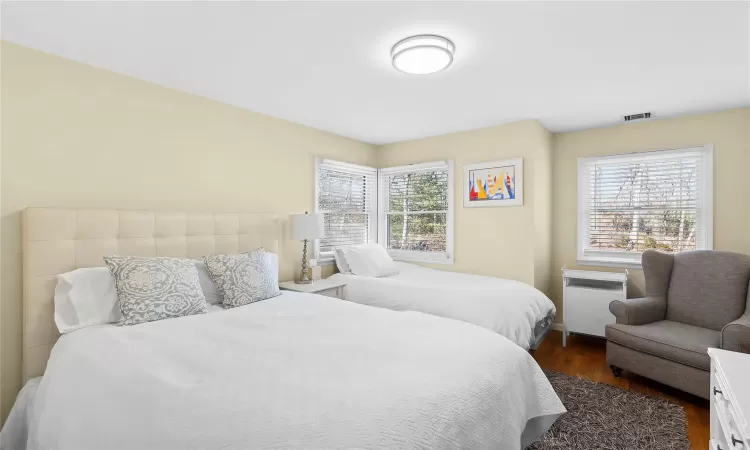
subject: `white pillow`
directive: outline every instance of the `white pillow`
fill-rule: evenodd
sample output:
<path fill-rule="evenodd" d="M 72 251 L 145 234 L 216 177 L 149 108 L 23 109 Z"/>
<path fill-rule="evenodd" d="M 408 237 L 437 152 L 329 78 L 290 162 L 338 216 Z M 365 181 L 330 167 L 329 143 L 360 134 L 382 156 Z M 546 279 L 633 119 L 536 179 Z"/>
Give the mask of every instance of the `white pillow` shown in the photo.
<path fill-rule="evenodd" d="M 345 253 L 343 248 L 335 248 L 333 251 L 335 262 L 340 273 L 351 273 L 351 270 L 347 262 Z"/>
<path fill-rule="evenodd" d="M 55 322 L 60 333 L 65 333 L 89 326 L 120 322 L 121 314 L 114 279 L 107 267 L 95 267 L 78 269 L 58 276 L 54 299 L 55 309 Z M 211 304 L 221 304 L 222 298 L 204 263 L 196 260 L 195 265 L 198 272 L 200 284 L 207 302 Z"/>
<path fill-rule="evenodd" d="M 212 279 L 208 270 L 204 262 L 195 260 L 195 265 L 198 272 L 199 280 L 204 295 L 208 304 L 212 304 L 216 305 L 222 303 L 222 297 L 216 285 Z"/>
<path fill-rule="evenodd" d="M 398 274 L 399 270 L 386 250 L 378 244 L 364 244 L 345 248 L 344 253 L 349 267 L 355 275 L 371 277 L 383 277 Z"/>
<path fill-rule="evenodd" d="M 113 277 L 107 267 L 95 267 L 78 269 L 58 276 L 54 299 L 55 309 L 55 321 L 60 333 L 65 333 L 89 326 L 118 322 L 120 318 L 120 311 Z"/>

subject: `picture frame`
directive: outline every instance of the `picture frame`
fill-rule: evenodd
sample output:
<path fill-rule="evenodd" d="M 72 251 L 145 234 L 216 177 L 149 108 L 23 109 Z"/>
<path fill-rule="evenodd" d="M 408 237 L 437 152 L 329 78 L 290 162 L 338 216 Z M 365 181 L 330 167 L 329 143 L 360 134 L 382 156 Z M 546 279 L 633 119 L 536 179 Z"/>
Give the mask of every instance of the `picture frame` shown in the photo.
<path fill-rule="evenodd" d="M 463 166 L 464 173 L 463 180 L 463 204 L 464 208 L 519 206 L 523 206 L 523 158 L 513 158 L 509 159 L 473 164 Z"/>

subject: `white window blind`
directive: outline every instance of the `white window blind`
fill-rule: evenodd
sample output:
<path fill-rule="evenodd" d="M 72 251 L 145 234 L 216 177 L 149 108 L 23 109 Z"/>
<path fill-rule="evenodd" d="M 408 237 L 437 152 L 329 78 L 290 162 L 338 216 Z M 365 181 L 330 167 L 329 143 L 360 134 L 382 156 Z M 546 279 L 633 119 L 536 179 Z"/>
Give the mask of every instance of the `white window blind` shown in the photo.
<path fill-rule="evenodd" d="M 652 248 L 667 252 L 701 249 L 710 249 L 712 245 L 712 187 L 711 179 L 712 153 L 710 147 L 696 148 L 579 159 L 578 177 L 579 185 L 578 199 L 579 217 L 578 260 L 582 263 L 640 264 L 640 252 Z"/>
<path fill-rule="evenodd" d="M 336 247 L 374 242 L 376 235 L 376 189 L 377 169 L 324 159 L 316 161 L 316 212 L 324 214 L 325 237 L 319 241 L 319 258 L 326 259 L 332 257 L 331 251 Z"/>
<path fill-rule="evenodd" d="M 452 164 L 449 160 L 439 162 L 381 169 L 379 173 L 380 209 L 379 213 L 380 231 L 380 243 L 386 247 L 395 259 L 444 263 L 451 263 L 453 240 L 452 218 L 453 200 Z"/>

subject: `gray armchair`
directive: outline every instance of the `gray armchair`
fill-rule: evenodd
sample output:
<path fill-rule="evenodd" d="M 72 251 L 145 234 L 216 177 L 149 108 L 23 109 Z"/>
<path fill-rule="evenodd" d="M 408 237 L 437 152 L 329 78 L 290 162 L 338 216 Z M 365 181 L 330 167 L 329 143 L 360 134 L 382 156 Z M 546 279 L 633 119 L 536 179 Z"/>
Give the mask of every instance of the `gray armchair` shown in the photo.
<path fill-rule="evenodd" d="M 606 325 L 605 332 L 607 343 L 607 361 L 616 377 L 625 369 L 704 398 L 709 398 L 710 382 L 710 360 L 706 349 L 713 347 L 750 354 L 750 256 L 727 252 L 711 251 L 692 251 L 669 254 L 647 249 L 641 257 L 646 284 L 646 297 L 610 302 L 609 309 L 616 318 L 616 324 Z"/>

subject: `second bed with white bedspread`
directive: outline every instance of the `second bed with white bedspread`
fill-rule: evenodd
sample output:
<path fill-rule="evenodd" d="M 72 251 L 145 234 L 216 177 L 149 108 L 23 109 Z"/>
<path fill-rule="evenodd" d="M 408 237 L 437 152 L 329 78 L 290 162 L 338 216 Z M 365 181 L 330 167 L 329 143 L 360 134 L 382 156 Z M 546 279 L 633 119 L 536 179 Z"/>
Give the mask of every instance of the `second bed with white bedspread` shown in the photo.
<path fill-rule="evenodd" d="M 540 291 L 527 284 L 512 280 L 437 270 L 401 262 L 395 262 L 400 272 L 396 275 L 378 278 L 339 273 L 333 275 L 331 279 L 346 282 L 346 299 L 357 303 L 400 311 L 416 311 L 475 324 L 502 335 L 525 349 L 529 349 L 535 341 L 535 330 L 540 322 L 549 325 L 555 313 L 555 307 L 551 300 Z"/>

